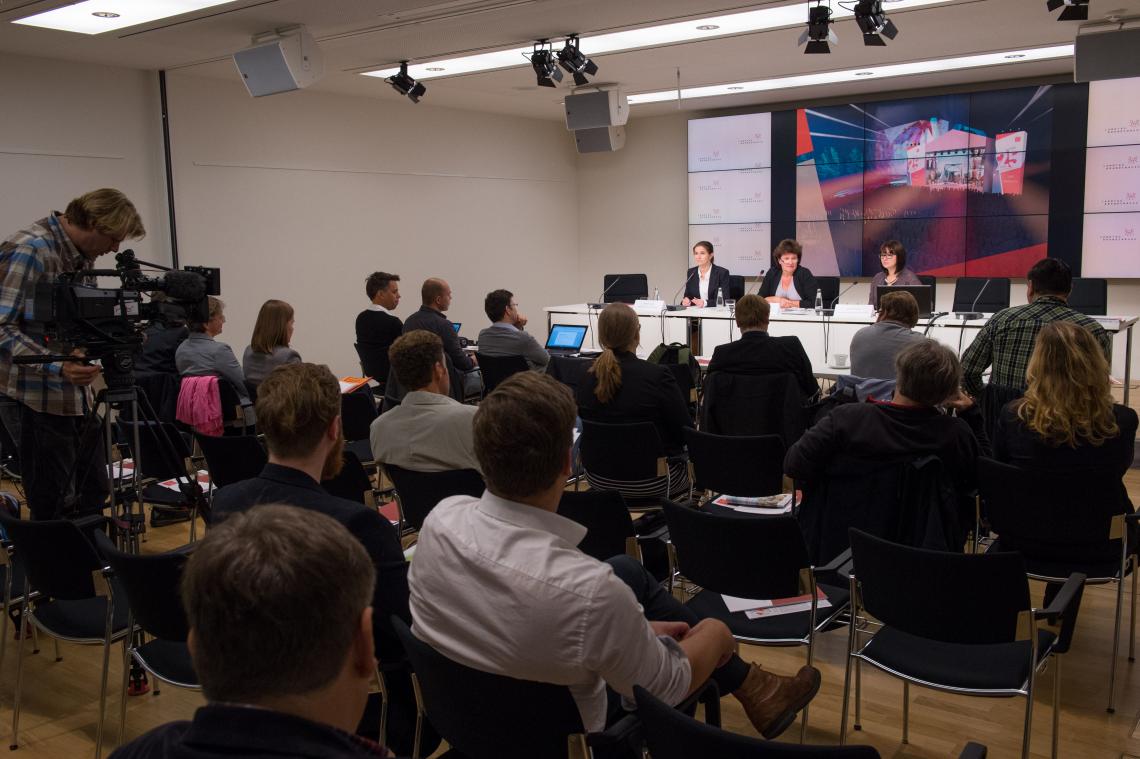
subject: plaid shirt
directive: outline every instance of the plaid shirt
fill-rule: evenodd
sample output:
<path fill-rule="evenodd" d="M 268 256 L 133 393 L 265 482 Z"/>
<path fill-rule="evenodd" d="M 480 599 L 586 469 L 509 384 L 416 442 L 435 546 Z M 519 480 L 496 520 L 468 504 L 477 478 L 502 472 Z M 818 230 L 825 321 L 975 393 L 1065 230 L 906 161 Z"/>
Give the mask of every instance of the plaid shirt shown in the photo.
<path fill-rule="evenodd" d="M 42 279 L 53 280 L 62 272 L 73 272 L 93 268 L 66 234 L 59 220 L 59 212 L 51 214 L 0 243 L 0 387 L 5 395 L 26 405 L 36 411 L 62 416 L 78 416 L 83 414 L 87 391 L 63 380 L 61 363 L 16 365 L 11 360 L 16 356 L 70 352 L 59 345 L 47 347 L 43 324 L 31 321 L 36 284 Z"/>
<path fill-rule="evenodd" d="M 983 391 L 982 375 L 985 369 L 992 366 L 989 383 L 1025 391 L 1027 385 L 1025 376 L 1037 333 L 1047 323 L 1060 320 L 1072 322 L 1089 330 L 1100 343 L 1107 359 L 1111 362 L 1112 348 L 1111 335 L 1095 320 L 1068 307 L 1063 299 L 1052 296 L 1042 296 L 1027 305 L 1008 308 L 995 314 L 985 325 L 962 356 L 963 387 L 966 392 L 976 397 Z"/>

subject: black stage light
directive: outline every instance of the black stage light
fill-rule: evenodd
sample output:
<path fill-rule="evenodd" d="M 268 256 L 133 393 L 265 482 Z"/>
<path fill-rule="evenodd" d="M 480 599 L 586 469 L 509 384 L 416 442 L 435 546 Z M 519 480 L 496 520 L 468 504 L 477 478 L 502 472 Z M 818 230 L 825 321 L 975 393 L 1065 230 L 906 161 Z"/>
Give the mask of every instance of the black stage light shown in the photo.
<path fill-rule="evenodd" d="M 586 75 L 594 76 L 599 68 L 595 63 L 580 52 L 579 45 L 579 39 L 575 34 L 567 37 L 564 47 L 557 54 L 558 61 L 565 70 L 573 75 L 575 84 L 581 86 L 589 83 Z"/>
<path fill-rule="evenodd" d="M 401 61 L 399 72 L 386 80 L 397 92 L 407 97 L 414 103 L 418 103 L 420 98 L 426 93 L 426 87 L 409 76 L 407 72 L 408 61 Z"/>
<path fill-rule="evenodd" d="M 562 73 L 559 69 L 552 47 L 546 40 L 539 40 L 534 46 L 531 58 L 531 63 L 537 78 L 537 85 L 547 87 L 556 87 L 563 77 Z"/>
<path fill-rule="evenodd" d="M 1088 20 L 1088 0 L 1047 0 L 1047 7 L 1049 11 L 1054 11 L 1061 7 L 1065 8 L 1057 19 L 1060 21 L 1084 21 Z"/>
<path fill-rule="evenodd" d="M 886 46 L 883 37 L 893 40 L 898 34 L 898 29 L 883 11 L 881 0 L 861 0 L 854 6 L 854 17 L 863 34 L 863 43 L 868 46 Z"/>
<path fill-rule="evenodd" d="M 800 46 L 807 43 L 804 50 L 805 54 L 826 54 L 831 53 L 829 43 L 838 44 L 838 39 L 830 27 L 833 22 L 831 17 L 832 11 L 829 5 L 823 5 L 823 0 L 816 0 L 816 5 L 809 8 L 809 17 L 806 30 L 799 39 Z"/>

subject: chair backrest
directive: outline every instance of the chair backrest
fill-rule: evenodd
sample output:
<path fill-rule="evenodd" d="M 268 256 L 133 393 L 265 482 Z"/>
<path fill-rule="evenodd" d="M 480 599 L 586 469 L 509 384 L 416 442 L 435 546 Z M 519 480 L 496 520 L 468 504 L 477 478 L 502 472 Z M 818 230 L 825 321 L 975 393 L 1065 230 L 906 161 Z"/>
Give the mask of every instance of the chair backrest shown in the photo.
<path fill-rule="evenodd" d="M 472 759 L 522 759 L 567 757 L 568 736 L 585 732 L 578 709 L 567 686 L 521 680 L 477 670 L 450 659 L 416 637 L 402 620 L 393 615 L 392 622 L 419 682 L 427 715 L 432 725 L 453 749 Z"/>
<path fill-rule="evenodd" d="M 754 515 L 713 513 L 670 502 L 662 502 L 671 540 L 675 548 L 679 570 L 690 580 L 705 589 L 738 597 L 768 599 L 793 597 L 810 591 L 801 585 L 801 571 L 812 566 L 796 519 L 790 516 L 760 517 Z"/>
<path fill-rule="evenodd" d="M 526 358 L 520 355 L 510 356 L 491 356 L 479 354 L 479 366 L 482 373 L 484 388 L 484 394 L 488 394 L 504 380 L 516 373 L 527 371 L 529 367 Z"/>
<path fill-rule="evenodd" d="M 387 348 L 372 344 L 353 343 L 358 356 L 362 372 L 366 376 L 371 377 L 383 386 L 390 370 L 390 364 L 387 352 Z"/>
<path fill-rule="evenodd" d="M 145 396 L 158 419 L 165 422 L 175 422 L 177 401 L 180 385 L 180 375 L 160 372 L 135 372 L 135 384 L 141 395 Z M 120 413 L 120 417 L 129 420 L 133 419 L 129 404 L 125 404 Z"/>
<path fill-rule="evenodd" d="M 135 459 L 138 473 L 143 477 L 163 480 L 187 476 L 186 460 L 192 455 L 185 438 L 175 425 L 165 422 L 158 424 L 151 422 L 129 422 L 121 419 L 116 422 L 120 426 L 123 438 Z M 138 434 L 139 451 L 133 449 L 135 441 L 134 433 L 137 429 Z"/>
<path fill-rule="evenodd" d="M 816 276 L 817 286 L 821 295 L 824 308 L 833 308 L 835 301 L 839 294 L 840 288 L 840 278 L 831 276 Z M 801 298 L 814 302 L 815 293 L 800 293 Z"/>
<path fill-rule="evenodd" d="M 1012 401 L 1022 397 L 1023 393 L 1021 389 L 1002 385 L 996 385 L 988 382 L 983 388 L 981 399 L 981 408 L 983 419 L 983 425 L 989 440 L 993 440 L 996 426 L 1005 405 Z"/>
<path fill-rule="evenodd" d="M 365 440 L 369 439 L 370 425 L 377 415 L 375 405 L 371 391 L 363 386 L 360 390 L 341 394 L 341 415 L 344 438 L 348 441 Z"/>
<path fill-rule="evenodd" d="M 690 759 L 694 757 L 715 757 L 719 759 L 879 759 L 880 755 L 874 748 L 863 746 L 806 746 L 768 741 L 737 734 L 700 722 L 674 707 L 660 701 L 640 686 L 634 685 L 638 719 L 642 722 L 649 751 L 653 759 Z"/>
<path fill-rule="evenodd" d="M 486 486 L 479 472 L 471 469 L 430 472 L 419 472 L 384 463 L 384 469 L 394 485 L 405 520 L 417 530 L 421 528 L 428 514 L 444 498 L 457 495 L 481 496 Z"/>
<path fill-rule="evenodd" d="M 342 452 L 342 466 L 340 471 L 335 477 L 327 479 L 321 481 L 321 485 L 329 494 L 366 505 L 365 493 L 371 491 L 372 483 L 359 458 L 353 451 L 346 449 Z"/>
<path fill-rule="evenodd" d="M 211 481 L 215 487 L 221 487 L 258 476 L 268 461 L 266 452 L 256 436 L 227 436 L 217 437 L 194 433 L 194 437 L 205 458 Z"/>
<path fill-rule="evenodd" d="M 768 495 L 780 492 L 783 484 L 783 465 L 785 446 L 778 435 L 747 436 L 717 435 L 692 429 L 685 429 L 684 434 L 697 489 L 710 490 L 717 493 L 744 496 Z"/>
<path fill-rule="evenodd" d="M 729 291 L 727 297 L 734 300 L 739 300 L 744 296 L 746 284 L 744 276 L 738 275 L 729 275 Z"/>
<path fill-rule="evenodd" d="M 652 422 L 614 424 L 583 420 L 580 444 L 582 466 L 586 471 L 604 478 L 621 481 L 646 480 L 665 476 L 660 466 L 665 456 L 664 448 L 656 428 Z"/>
<path fill-rule="evenodd" d="M 0 509 L 0 522 L 14 547 L 13 561 L 23 572 L 33 590 L 53 599 L 78 600 L 92 597 L 96 594 L 92 575 L 104 566 L 89 540 L 75 523 L 69 520 L 32 521 L 16 519 Z M 13 588 L 13 593 L 18 594 L 22 589 Z"/>
<path fill-rule="evenodd" d="M 632 303 L 636 300 L 648 298 L 648 284 L 647 275 L 643 273 L 637 274 L 605 274 L 603 280 L 604 302 L 608 303 L 619 302 Z"/>
<path fill-rule="evenodd" d="M 862 604 L 868 613 L 884 624 L 923 638 L 953 643 L 988 644 L 1014 641 L 1017 635 L 1019 614 L 1031 608 L 1024 560 L 1019 553 L 962 554 L 936 551 L 900 545 L 852 528 L 850 534 L 854 572 L 860 584 Z"/>
<path fill-rule="evenodd" d="M 1098 315 L 1102 316 L 1107 314 L 1107 280 L 1102 278 L 1087 278 L 1079 277 L 1072 280 L 1072 289 L 1067 302 L 1070 308 L 1087 315 Z"/>
<path fill-rule="evenodd" d="M 619 492 L 607 490 L 592 490 L 581 492 L 566 491 L 562 494 L 557 513 L 587 527 L 587 534 L 577 547 L 584 553 L 601 561 L 625 553 L 627 539 L 635 534 L 634 525 L 625 500 Z"/>
<path fill-rule="evenodd" d="M 186 641 L 189 626 L 181 600 L 180 587 L 183 570 L 194 544 L 168 552 L 157 554 L 136 554 L 120 551 L 102 531 L 95 533 L 95 542 L 99 551 L 111 566 L 120 585 L 124 590 L 135 622 L 147 633 L 157 638 L 170 641 Z"/>
<path fill-rule="evenodd" d="M 761 374 L 739 374 L 723 372 L 715 372 L 705 377 L 701 425 L 701 430 L 722 435 L 779 435 L 787 448 L 795 443 L 806 429 L 807 416 L 795 377 L 789 373 Z"/>
<path fill-rule="evenodd" d="M 927 275 L 917 275 L 921 283 L 930 287 L 931 303 L 931 311 L 936 313 L 937 309 L 936 303 L 937 287 L 937 279 L 935 276 Z"/>
<path fill-rule="evenodd" d="M 952 308 L 952 312 L 965 312 L 976 311 L 984 313 L 995 313 L 1010 306 L 1010 279 L 1001 277 L 959 277 L 956 281 Z"/>

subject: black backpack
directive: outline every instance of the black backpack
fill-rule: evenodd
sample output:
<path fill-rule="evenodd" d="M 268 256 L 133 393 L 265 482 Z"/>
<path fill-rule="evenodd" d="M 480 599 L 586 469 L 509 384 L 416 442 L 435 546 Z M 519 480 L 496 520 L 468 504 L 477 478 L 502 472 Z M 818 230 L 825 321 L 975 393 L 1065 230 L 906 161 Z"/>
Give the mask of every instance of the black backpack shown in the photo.
<path fill-rule="evenodd" d="M 688 345 L 674 342 L 667 344 L 663 343 L 658 345 L 647 358 L 648 363 L 661 365 L 687 368 L 688 381 L 688 388 L 681 388 L 686 391 L 693 390 L 699 387 L 700 375 L 700 366 Z M 688 391 L 686 394 L 686 401 L 690 400 Z M 683 374 L 685 373 L 685 369 L 677 369 Z"/>

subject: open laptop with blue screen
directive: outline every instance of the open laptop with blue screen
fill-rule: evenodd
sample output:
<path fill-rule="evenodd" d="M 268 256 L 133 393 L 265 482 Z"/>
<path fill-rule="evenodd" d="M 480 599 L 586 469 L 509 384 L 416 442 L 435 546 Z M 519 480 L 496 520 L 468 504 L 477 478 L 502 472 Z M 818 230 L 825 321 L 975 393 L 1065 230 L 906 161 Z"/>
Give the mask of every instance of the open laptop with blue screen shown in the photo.
<path fill-rule="evenodd" d="M 453 322 L 451 323 L 452 327 L 457 335 L 460 333 L 461 325 L 463 323 Z"/>
<path fill-rule="evenodd" d="M 574 325 L 554 324 L 551 328 L 545 348 L 549 353 L 559 355 L 571 355 L 580 353 L 588 327 L 581 325 Z"/>

